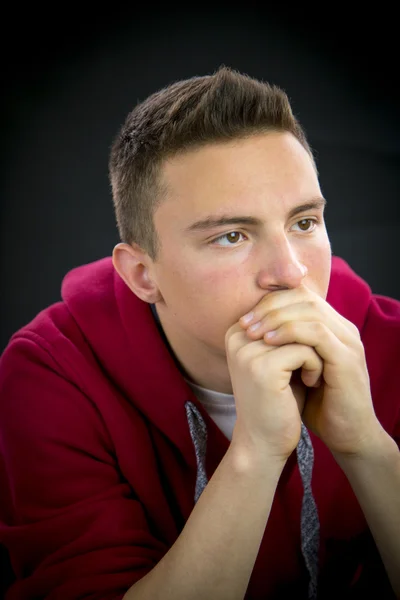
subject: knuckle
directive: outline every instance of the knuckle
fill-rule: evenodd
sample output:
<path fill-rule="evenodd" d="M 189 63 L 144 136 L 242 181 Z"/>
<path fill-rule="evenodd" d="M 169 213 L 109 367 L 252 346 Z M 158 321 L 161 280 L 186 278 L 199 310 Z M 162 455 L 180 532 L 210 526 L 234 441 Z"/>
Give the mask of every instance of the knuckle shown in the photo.
<path fill-rule="evenodd" d="M 260 357 L 253 357 L 253 359 L 248 362 L 248 367 L 249 375 L 250 375 L 252 379 L 258 379 L 259 375 L 261 372 L 261 364 Z"/>
<path fill-rule="evenodd" d="M 235 359 L 236 365 L 241 371 L 245 371 L 252 375 L 257 376 L 268 368 L 268 361 L 265 360 L 265 356 L 273 350 L 268 348 L 264 342 L 259 340 L 260 341 L 251 342 L 244 345 L 237 349 Z"/>
<path fill-rule="evenodd" d="M 314 331 L 315 334 L 319 337 L 324 337 L 324 338 L 328 336 L 328 329 L 326 325 L 322 322 L 320 321 L 316 321 L 312 323 L 312 327 Z"/>
<path fill-rule="evenodd" d="M 317 299 L 313 298 L 314 299 L 310 299 L 307 301 L 309 308 L 313 311 L 319 309 L 319 302 Z"/>
<path fill-rule="evenodd" d="M 365 363 L 366 365 L 366 357 L 365 348 L 363 344 L 361 342 L 357 347 L 356 351 L 356 355 L 360 363 L 364 365 Z"/>
<path fill-rule="evenodd" d="M 234 324 L 230 326 L 227 330 L 225 334 L 225 340 L 227 343 L 229 339 L 236 333 L 240 331 L 242 331 L 242 329 L 238 323 L 234 323 Z"/>
<path fill-rule="evenodd" d="M 236 355 L 236 361 L 240 369 L 241 368 L 248 366 L 247 365 L 250 361 L 252 354 L 250 350 L 250 344 L 245 344 L 247 345 L 242 346 L 237 350 Z"/>
<path fill-rule="evenodd" d="M 265 360 L 265 354 L 263 355 L 258 355 L 254 357 L 249 361 L 248 366 L 249 373 L 252 379 L 257 380 L 261 379 L 267 382 L 271 380 L 270 373 L 271 366 L 271 362 Z"/>
<path fill-rule="evenodd" d="M 277 308 L 273 308 L 276 307 L 276 300 L 274 294 L 274 292 L 272 292 L 266 296 L 263 297 L 259 304 L 259 307 L 262 307 L 262 311 L 264 312 L 268 312 L 268 314 L 275 312 L 279 309 Z"/>
<path fill-rule="evenodd" d="M 267 317 L 269 320 L 273 321 L 279 318 L 280 314 L 280 309 L 278 308 L 273 308 L 268 312 Z"/>
<path fill-rule="evenodd" d="M 293 337 L 296 333 L 297 329 L 297 323 L 294 321 L 289 321 L 280 327 L 281 331 L 286 333 L 289 337 Z"/>
<path fill-rule="evenodd" d="M 307 346 L 305 345 L 303 346 L 304 350 L 304 355 L 307 362 L 311 367 L 312 368 L 318 369 L 323 363 L 322 359 L 321 358 L 317 353 L 313 347 Z"/>
<path fill-rule="evenodd" d="M 225 337 L 225 345 L 226 351 L 229 355 L 233 355 L 237 352 L 238 346 L 240 349 L 241 343 L 242 338 L 243 340 L 243 332 L 233 329 L 228 331 Z"/>

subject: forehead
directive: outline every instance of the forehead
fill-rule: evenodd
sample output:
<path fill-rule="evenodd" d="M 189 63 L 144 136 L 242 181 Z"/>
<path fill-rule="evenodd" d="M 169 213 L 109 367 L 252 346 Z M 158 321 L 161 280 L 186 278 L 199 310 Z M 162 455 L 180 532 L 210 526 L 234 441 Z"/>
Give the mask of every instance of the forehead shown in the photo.
<path fill-rule="evenodd" d="M 162 169 L 162 181 L 166 191 L 165 199 L 157 209 L 155 215 L 156 227 L 166 219 L 181 223 L 189 219 L 200 218 L 206 213 L 224 213 L 228 210 L 249 212 L 249 207 L 255 210 L 280 207 L 286 211 L 303 199 L 315 196 L 320 192 L 318 180 L 313 164 L 307 152 L 294 136 L 288 133 L 272 132 L 230 142 L 210 144 L 198 149 L 183 153 L 166 161 Z"/>

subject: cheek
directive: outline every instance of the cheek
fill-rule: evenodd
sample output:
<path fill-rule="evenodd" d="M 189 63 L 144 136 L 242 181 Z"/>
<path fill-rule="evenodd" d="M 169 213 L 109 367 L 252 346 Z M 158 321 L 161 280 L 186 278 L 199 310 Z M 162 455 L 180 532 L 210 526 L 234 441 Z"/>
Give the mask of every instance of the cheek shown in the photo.
<path fill-rule="evenodd" d="M 197 291 L 201 296 L 201 312 L 203 317 L 207 317 L 207 322 L 214 327 L 218 335 L 225 335 L 226 331 L 247 311 L 248 307 L 255 303 L 254 292 L 253 276 L 249 265 L 243 260 L 236 259 L 235 263 L 229 264 L 227 260 L 224 265 L 211 262 L 198 273 Z"/>
<path fill-rule="evenodd" d="M 219 337 L 223 336 L 228 328 L 242 315 L 241 306 L 247 307 L 249 302 L 244 299 L 245 295 L 243 289 L 248 286 L 243 285 L 245 276 L 243 272 L 244 266 L 236 261 L 236 264 L 222 264 L 217 261 L 210 260 L 200 266 L 197 262 L 196 268 L 190 268 L 186 265 L 174 273 L 174 277 L 169 282 L 169 299 L 174 300 L 170 305 L 174 304 L 175 311 L 184 317 L 185 321 L 190 320 L 190 328 L 201 329 L 206 336 Z"/>
<path fill-rule="evenodd" d="M 216 272 L 210 265 L 200 267 L 195 261 L 182 260 L 179 262 L 175 260 L 173 264 L 165 264 L 160 281 L 160 286 L 162 294 L 167 304 L 175 312 L 179 312 L 182 314 L 193 312 L 193 318 L 196 319 L 196 315 L 206 312 L 209 308 L 208 304 L 214 302 L 215 298 L 222 286 L 221 281 L 221 274 Z"/>
<path fill-rule="evenodd" d="M 325 298 L 327 293 L 330 279 L 331 265 L 331 257 L 332 255 L 329 241 L 327 240 L 325 244 L 321 244 L 312 252 L 308 253 L 304 260 L 304 261 L 308 268 L 308 276 L 313 283 L 313 287 L 318 294 Z"/>
<path fill-rule="evenodd" d="M 233 300 L 241 296 L 244 283 L 249 277 L 249 265 L 247 265 L 245 260 L 237 258 L 233 261 L 225 260 L 222 264 L 217 260 L 211 260 L 198 271 L 198 275 L 200 287 L 211 295 L 214 302 L 225 302 L 230 299 Z"/>

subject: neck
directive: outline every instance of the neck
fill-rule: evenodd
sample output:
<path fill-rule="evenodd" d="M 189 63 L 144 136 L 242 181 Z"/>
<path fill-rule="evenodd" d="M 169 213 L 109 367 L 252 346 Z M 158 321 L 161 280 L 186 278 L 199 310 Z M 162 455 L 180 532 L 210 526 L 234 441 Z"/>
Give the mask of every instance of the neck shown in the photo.
<path fill-rule="evenodd" d="M 187 332 L 176 327 L 176 323 L 172 324 L 166 315 L 157 306 L 157 313 L 163 330 L 175 359 L 186 378 L 196 384 L 207 389 L 228 394 L 232 394 L 232 386 L 225 351 L 214 347 L 210 347 L 200 340 L 189 336 Z"/>

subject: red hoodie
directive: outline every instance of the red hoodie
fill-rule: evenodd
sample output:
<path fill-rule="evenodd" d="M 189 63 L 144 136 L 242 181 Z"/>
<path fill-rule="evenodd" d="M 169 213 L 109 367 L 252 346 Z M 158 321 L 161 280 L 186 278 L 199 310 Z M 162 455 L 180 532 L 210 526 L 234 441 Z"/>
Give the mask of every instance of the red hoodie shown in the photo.
<path fill-rule="evenodd" d="M 149 305 L 135 297 L 114 269 L 110 257 L 69 271 L 62 284 L 62 301 L 48 307 L 12 337 L 0 360 L 0 541 L 8 549 L 17 579 L 6 595 L 7 600 L 42 598 L 68 600 L 83 598 L 108 600 L 122 597 L 132 584 L 153 568 L 173 544 L 193 509 L 197 464 L 185 410 L 186 401 L 194 402 L 204 418 L 208 430 L 206 473 L 210 479 L 230 443 L 191 392 L 161 336 Z M 381 599 L 387 580 L 362 513 L 348 481 L 322 442 L 310 433 L 314 447 L 313 493 L 320 518 L 320 592 L 323 597 L 345 597 L 346 590 L 379 588 Z M 334 256 L 327 301 L 346 318 L 358 326 L 364 344 L 376 414 L 386 431 L 400 442 L 400 398 L 397 375 L 400 355 L 400 301 L 372 294 L 368 285 L 341 259 Z M 300 513 L 303 489 L 294 452 L 281 476 L 246 598 L 254 600 L 296 594 L 296 598 L 306 597 L 308 580 L 300 546 Z"/>

